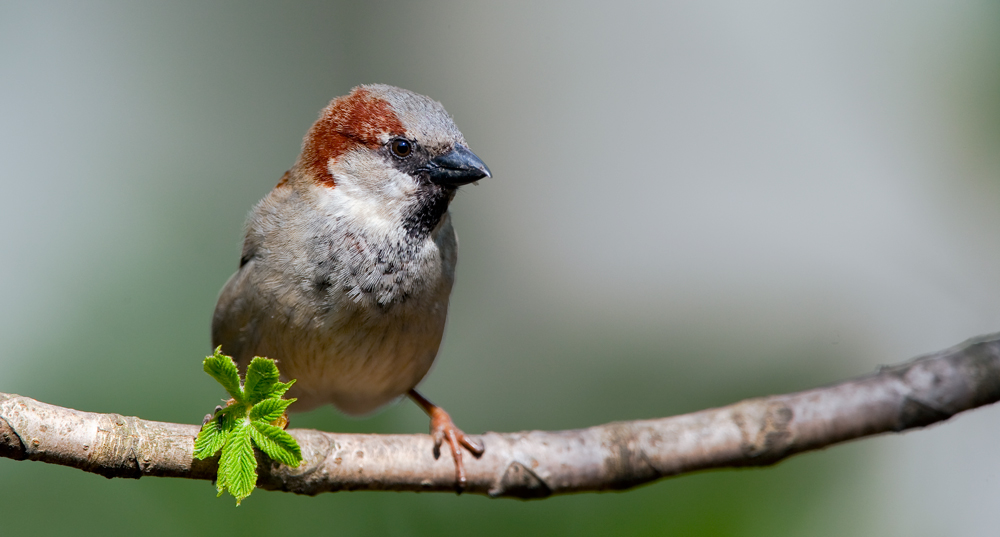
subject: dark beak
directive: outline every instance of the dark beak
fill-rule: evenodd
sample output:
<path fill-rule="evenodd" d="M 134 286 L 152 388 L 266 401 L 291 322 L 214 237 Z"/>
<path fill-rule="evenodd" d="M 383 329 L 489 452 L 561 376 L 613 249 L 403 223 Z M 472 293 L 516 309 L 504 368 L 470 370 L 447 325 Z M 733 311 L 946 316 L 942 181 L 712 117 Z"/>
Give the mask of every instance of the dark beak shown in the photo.
<path fill-rule="evenodd" d="M 433 183 L 445 186 L 459 186 L 471 183 L 485 177 L 492 177 L 486 164 L 467 148 L 457 144 L 453 150 L 429 161 L 427 168 L 430 179 Z"/>

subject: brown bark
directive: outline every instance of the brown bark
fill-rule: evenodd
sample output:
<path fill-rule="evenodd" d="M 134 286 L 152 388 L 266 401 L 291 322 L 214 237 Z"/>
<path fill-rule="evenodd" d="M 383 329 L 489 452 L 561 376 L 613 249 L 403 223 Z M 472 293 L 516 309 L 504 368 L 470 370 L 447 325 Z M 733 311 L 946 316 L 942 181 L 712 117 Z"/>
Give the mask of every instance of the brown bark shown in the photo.
<path fill-rule="evenodd" d="M 795 454 L 866 436 L 927 426 L 962 412 L 1000 400 L 1000 334 L 992 334 L 898 366 L 883 368 L 874 374 L 827 387 L 789 394 L 750 399 L 725 407 L 660 419 L 611 423 L 585 429 L 549 432 L 487 433 L 479 437 L 487 448 L 480 459 L 467 458 L 468 492 L 522 498 L 539 498 L 561 493 L 623 489 L 668 476 L 713 468 L 769 465 Z M 58 407 L 17 395 L 0 394 L 0 456 L 66 465 L 111 477 L 163 476 L 213 480 L 217 461 L 197 461 L 191 457 L 198 426 L 147 421 L 115 414 L 96 414 Z M 429 435 L 366 435 L 326 433 L 313 430 L 289 430 L 301 445 L 305 461 L 297 470 L 282 466 L 259 454 L 259 487 L 305 494 L 344 490 L 454 491 L 455 469 L 447 453 L 435 460 L 432 455 L 432 441 Z"/>

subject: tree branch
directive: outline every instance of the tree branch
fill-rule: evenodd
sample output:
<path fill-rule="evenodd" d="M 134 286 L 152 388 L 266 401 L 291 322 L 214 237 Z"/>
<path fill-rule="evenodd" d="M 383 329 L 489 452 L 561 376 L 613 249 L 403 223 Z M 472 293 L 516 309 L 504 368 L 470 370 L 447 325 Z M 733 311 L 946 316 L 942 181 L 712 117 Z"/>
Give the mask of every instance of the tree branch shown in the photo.
<path fill-rule="evenodd" d="M 877 373 L 832 386 L 795 393 L 746 400 L 729 406 L 660 419 L 610 423 L 585 429 L 549 432 L 487 433 L 481 436 L 487 450 L 481 459 L 467 458 L 468 492 L 522 498 L 539 498 L 562 493 L 624 489 L 664 477 L 713 468 L 769 465 L 795 454 L 866 436 L 927 426 L 962 412 L 1000 400 L 1000 334 L 992 334 L 901 365 L 881 368 Z M 20 396 L 0 393 L 0 456 L 20 460 L 28 459 L 74 467 L 109 477 L 159 476 L 214 480 L 218 460 L 199 461 L 192 458 L 193 445 L 199 426 L 156 422 L 113 414 L 96 414 L 58 407 Z M 435 460 L 432 455 L 432 441 L 429 435 L 370 435 L 326 433 L 313 430 L 289 430 L 301 445 L 305 462 L 297 469 L 286 468 L 258 453 L 260 488 L 306 494 L 344 490 L 454 491 L 454 466 L 447 453 Z"/>

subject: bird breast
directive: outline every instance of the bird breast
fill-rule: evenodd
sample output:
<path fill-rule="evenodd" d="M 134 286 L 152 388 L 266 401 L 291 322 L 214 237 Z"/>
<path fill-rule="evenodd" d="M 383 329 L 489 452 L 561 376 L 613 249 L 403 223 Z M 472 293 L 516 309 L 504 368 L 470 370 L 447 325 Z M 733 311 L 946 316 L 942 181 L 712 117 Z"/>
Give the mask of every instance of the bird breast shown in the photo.
<path fill-rule="evenodd" d="M 374 226 L 358 220 L 349 213 L 319 206 L 293 189 L 281 187 L 259 203 L 250 218 L 244 255 L 245 263 L 224 288 L 213 325 L 213 338 L 244 367 L 254 355 L 277 359 L 284 377 L 297 379 L 288 396 L 300 398 L 294 407 L 303 410 L 330 402 L 348 414 L 365 414 L 406 393 L 424 377 L 436 356 L 443 333 L 457 255 L 457 241 L 447 212 L 438 227 L 421 237 L 406 233 L 398 226 Z M 314 216 L 325 211 L 325 219 Z"/>

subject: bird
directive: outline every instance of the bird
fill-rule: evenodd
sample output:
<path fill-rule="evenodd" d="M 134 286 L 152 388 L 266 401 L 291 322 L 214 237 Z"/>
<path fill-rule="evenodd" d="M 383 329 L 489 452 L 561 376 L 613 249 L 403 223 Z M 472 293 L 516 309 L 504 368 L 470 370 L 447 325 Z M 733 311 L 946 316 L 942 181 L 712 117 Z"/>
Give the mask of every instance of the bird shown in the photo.
<path fill-rule="evenodd" d="M 462 447 L 478 458 L 486 448 L 457 427 L 447 412 L 415 389 L 431 368 L 442 340 L 455 273 L 458 242 L 448 208 L 460 187 L 493 176 L 484 162 L 472 152 L 450 115 L 437 100 L 391 85 L 373 84 L 354 87 L 348 95 L 333 99 L 305 135 L 299 157 L 271 191 L 249 213 L 238 270 L 225 282 L 214 311 L 211 329 L 212 342 L 244 369 L 255 355 L 276 359 L 285 380 L 296 379 L 287 396 L 297 398 L 294 409 L 301 412 L 329 403 L 348 415 L 363 416 L 407 394 L 428 414 L 436 458 L 446 441 L 454 459 L 458 493 L 467 486 Z"/>

